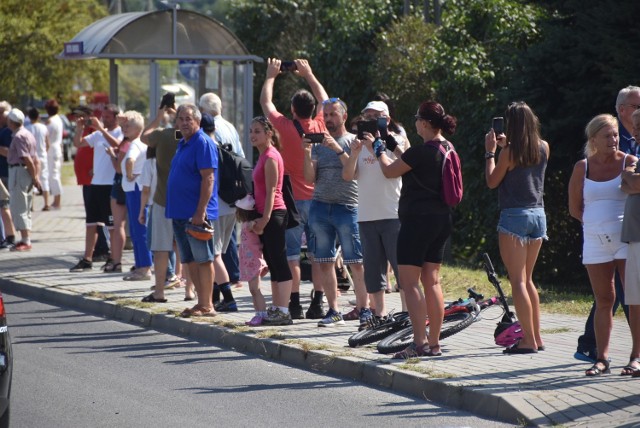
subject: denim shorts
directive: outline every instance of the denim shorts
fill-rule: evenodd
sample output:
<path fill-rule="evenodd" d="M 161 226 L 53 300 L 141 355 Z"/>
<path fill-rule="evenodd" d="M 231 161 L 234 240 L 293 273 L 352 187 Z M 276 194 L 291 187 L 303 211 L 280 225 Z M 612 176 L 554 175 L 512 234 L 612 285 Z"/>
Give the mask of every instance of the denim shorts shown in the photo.
<path fill-rule="evenodd" d="M 353 205 L 334 204 L 312 201 L 309 213 L 309 222 L 310 234 L 308 246 L 314 257 L 314 261 L 324 263 L 335 262 L 337 254 L 336 243 L 336 237 L 342 248 L 342 256 L 345 264 L 363 263 L 362 250 L 357 219 L 357 206 Z"/>
<path fill-rule="evenodd" d="M 178 220 L 174 219 L 173 222 L 174 235 L 180 252 L 180 258 L 182 263 L 189 263 L 194 262 L 199 264 L 214 260 L 213 238 L 206 241 L 199 240 L 186 233 L 186 224 L 190 221 L 186 220 Z"/>
<path fill-rule="evenodd" d="M 304 232 L 308 242 L 308 240 L 310 233 L 308 222 L 309 216 L 309 212 L 312 200 L 296 200 L 295 203 L 297 209 L 300 215 L 300 224 L 293 228 L 287 229 L 285 233 L 286 245 L 286 254 L 288 260 L 299 260 L 300 258 L 302 242 L 302 233 Z"/>
<path fill-rule="evenodd" d="M 514 236 L 524 243 L 539 239 L 548 240 L 547 234 L 546 216 L 543 208 L 508 208 L 502 210 L 497 228 L 498 232 Z"/>

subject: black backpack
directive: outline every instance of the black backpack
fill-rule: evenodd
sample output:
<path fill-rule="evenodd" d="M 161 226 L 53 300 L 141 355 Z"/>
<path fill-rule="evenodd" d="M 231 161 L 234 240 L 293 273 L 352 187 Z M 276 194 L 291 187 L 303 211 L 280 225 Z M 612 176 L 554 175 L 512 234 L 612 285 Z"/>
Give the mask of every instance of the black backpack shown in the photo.
<path fill-rule="evenodd" d="M 218 167 L 218 194 L 220 199 L 233 206 L 237 200 L 244 198 L 248 193 L 253 193 L 252 167 L 249 161 L 243 157 L 234 153 L 228 145 L 222 146 L 217 144 L 219 162 Z"/>

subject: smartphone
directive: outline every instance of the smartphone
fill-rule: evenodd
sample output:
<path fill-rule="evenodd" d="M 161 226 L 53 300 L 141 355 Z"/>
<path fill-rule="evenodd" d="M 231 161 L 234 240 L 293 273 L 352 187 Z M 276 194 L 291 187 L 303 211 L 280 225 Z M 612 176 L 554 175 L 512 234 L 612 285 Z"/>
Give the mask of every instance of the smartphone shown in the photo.
<path fill-rule="evenodd" d="M 175 130 L 175 139 L 177 140 L 181 140 L 183 137 L 181 131 L 177 130 Z"/>
<path fill-rule="evenodd" d="M 364 132 L 368 132 L 375 136 L 378 129 L 378 124 L 377 120 L 370 120 L 366 121 L 357 121 L 357 130 L 358 128 L 357 137 L 359 139 L 364 139 Z"/>
<path fill-rule="evenodd" d="M 84 125 L 87 126 L 92 126 L 92 122 L 91 119 L 85 119 L 84 121 Z"/>
<path fill-rule="evenodd" d="M 387 118 L 385 117 L 379 117 L 377 120 L 377 129 L 380 133 L 380 136 L 383 138 L 387 136 L 388 134 L 388 127 Z"/>
<path fill-rule="evenodd" d="M 306 139 L 310 140 L 312 144 L 317 144 L 322 143 L 325 137 L 325 133 L 308 133 L 304 135 Z"/>
<path fill-rule="evenodd" d="M 294 61 L 283 61 L 281 62 L 280 71 L 286 72 L 289 72 L 297 70 L 297 66 Z"/>
<path fill-rule="evenodd" d="M 496 136 L 504 133 L 504 118 L 502 117 L 494 117 L 492 121 L 492 127 Z"/>
<path fill-rule="evenodd" d="M 164 94 L 161 100 L 160 107 L 160 108 L 169 107 L 173 107 L 175 104 L 175 94 L 171 92 L 169 92 Z"/>

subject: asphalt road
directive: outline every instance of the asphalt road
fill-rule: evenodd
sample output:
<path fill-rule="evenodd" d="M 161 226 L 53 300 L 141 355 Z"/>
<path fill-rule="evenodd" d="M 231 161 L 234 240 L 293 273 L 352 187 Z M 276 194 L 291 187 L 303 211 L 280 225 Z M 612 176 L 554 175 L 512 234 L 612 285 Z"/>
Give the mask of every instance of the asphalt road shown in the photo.
<path fill-rule="evenodd" d="M 14 368 L 12 398 L 12 427 L 230 427 L 305 426 L 374 427 L 381 426 L 486 427 L 509 426 L 462 412 L 376 389 L 351 381 L 297 369 L 270 361 L 142 328 L 4 294 L 14 353 Z"/>

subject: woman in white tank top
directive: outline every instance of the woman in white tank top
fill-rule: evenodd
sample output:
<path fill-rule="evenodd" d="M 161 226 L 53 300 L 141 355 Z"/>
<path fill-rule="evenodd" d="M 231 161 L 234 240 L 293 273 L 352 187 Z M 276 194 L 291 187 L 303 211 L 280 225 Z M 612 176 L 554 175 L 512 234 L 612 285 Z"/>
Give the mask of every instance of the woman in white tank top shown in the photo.
<path fill-rule="evenodd" d="M 596 345 L 598 354 L 596 363 L 584 373 L 588 376 L 596 376 L 610 372 L 609 367 L 609 343 L 613 320 L 612 311 L 615 300 L 614 275 L 617 270 L 623 283 L 628 244 L 621 242 L 621 229 L 625 203 L 627 195 L 620 189 L 622 170 L 637 161 L 636 156 L 628 155 L 618 149 L 619 140 L 617 119 L 609 114 L 601 114 L 592 119 L 586 127 L 587 142 L 584 151 L 586 158 L 576 163 L 569 184 L 569 210 L 571 215 L 583 224 L 584 243 L 583 248 L 583 263 L 587 270 L 596 301 L 595 324 Z"/>

